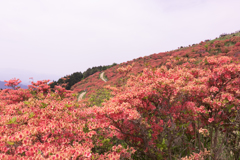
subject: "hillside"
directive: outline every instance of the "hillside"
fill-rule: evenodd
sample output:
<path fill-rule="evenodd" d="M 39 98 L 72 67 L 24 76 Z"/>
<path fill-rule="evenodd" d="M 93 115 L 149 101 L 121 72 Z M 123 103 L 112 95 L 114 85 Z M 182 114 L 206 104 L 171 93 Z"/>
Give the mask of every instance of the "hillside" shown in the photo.
<path fill-rule="evenodd" d="M 75 72 L 70 75 L 66 76 L 65 76 L 62 78 L 58 79 L 58 81 L 53 81 L 50 85 L 51 88 L 53 88 L 57 85 L 64 85 L 65 83 L 65 86 L 62 86 L 68 90 L 75 84 L 88 77 L 91 75 L 92 75 L 97 72 L 103 71 L 116 65 L 116 63 L 111 64 L 113 65 L 101 66 L 100 66 L 89 68 L 85 71 L 83 73 L 79 72 Z"/>
<path fill-rule="evenodd" d="M 143 69 L 148 66 L 155 67 L 159 67 L 162 65 L 166 65 L 166 63 L 174 57 L 180 66 L 186 59 L 192 58 L 196 58 L 200 62 L 203 57 L 208 56 L 216 55 L 221 56 L 229 56 L 236 60 L 239 60 L 240 52 L 240 31 L 229 34 L 222 34 L 217 38 L 213 40 L 207 40 L 203 41 L 198 44 L 193 44 L 186 47 L 179 47 L 178 49 L 166 52 L 156 53 L 148 56 L 142 57 L 125 62 L 112 67 L 104 71 L 106 76 L 108 80 L 107 82 L 102 81 L 99 77 L 101 72 L 98 72 L 90 76 L 78 83 L 72 86 L 71 90 L 76 92 L 80 92 L 84 90 L 88 90 L 85 97 L 88 98 L 94 93 L 98 90 L 102 89 L 106 85 L 116 86 L 118 87 L 122 85 L 120 81 L 125 77 L 116 70 L 120 67 L 125 67 L 134 63 L 133 69 L 130 74 L 136 75 L 142 72 Z"/>
<path fill-rule="evenodd" d="M 240 32 L 227 35 L 222 35 L 218 38 L 163 53 L 154 54 L 116 65 L 103 71 L 94 73 L 73 86 L 72 91 L 60 86 L 55 86 L 53 90 L 48 84 L 49 80 L 39 81 L 30 85 L 28 89 L 0 90 L 0 113 L 1 117 L 0 126 L 1 135 L 0 140 L 0 159 L 50 159 L 115 160 L 119 159 L 134 160 L 159 160 L 163 159 L 200 160 L 206 159 L 223 160 L 235 160 L 240 158 L 240 84 Z M 19 84 L 19 80 L 15 79 L 7 82 L 9 86 L 15 86 Z"/>

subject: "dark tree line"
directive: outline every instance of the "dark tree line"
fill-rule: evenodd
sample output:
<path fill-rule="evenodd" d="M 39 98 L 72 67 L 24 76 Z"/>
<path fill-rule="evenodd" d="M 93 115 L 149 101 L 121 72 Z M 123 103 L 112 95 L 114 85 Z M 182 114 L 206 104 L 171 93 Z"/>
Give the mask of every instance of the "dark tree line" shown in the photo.
<path fill-rule="evenodd" d="M 64 83 L 66 83 L 68 84 L 64 87 L 68 90 L 70 90 L 70 88 L 75 84 L 91 75 L 95 74 L 94 73 L 103 71 L 116 65 L 118 64 L 114 63 L 112 65 L 102 66 L 95 67 L 89 68 L 84 72 L 83 73 L 79 72 L 76 72 L 67 77 L 68 76 L 64 76 L 64 78 L 68 78 L 65 81 L 62 79 L 61 78 L 57 81 L 52 81 L 54 82 L 50 84 L 50 87 L 53 88 L 56 86 L 54 85 L 60 85 Z"/>

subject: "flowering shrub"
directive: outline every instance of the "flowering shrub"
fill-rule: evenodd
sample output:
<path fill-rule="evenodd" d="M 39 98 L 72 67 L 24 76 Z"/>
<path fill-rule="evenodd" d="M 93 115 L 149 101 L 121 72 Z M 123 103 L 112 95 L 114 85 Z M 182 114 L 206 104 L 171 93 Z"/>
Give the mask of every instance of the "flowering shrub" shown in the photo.
<path fill-rule="evenodd" d="M 7 83 L 4 85 L 14 88 L 12 89 L 16 89 L 20 87 L 15 87 L 22 82 L 21 81 L 21 80 L 14 78 L 8 81 L 5 80 L 3 81 Z"/>
<path fill-rule="evenodd" d="M 240 43 L 240 36 L 227 35 L 227 39 L 223 38 L 219 38 L 210 41 L 202 42 L 200 44 L 166 52 L 159 53 L 155 53 L 149 56 L 142 57 L 117 65 L 105 70 L 105 74 L 108 78 L 107 84 L 99 80 L 97 73 L 76 84 L 71 88 L 77 92 L 82 91 L 88 89 L 86 96 L 88 98 L 98 89 L 103 88 L 104 85 L 110 85 L 119 87 L 125 83 L 122 83 L 122 78 L 125 78 L 123 74 L 116 69 L 123 67 L 125 68 L 135 62 L 135 64 L 129 73 L 135 75 L 141 73 L 146 66 L 145 64 L 148 64 L 153 67 L 159 67 L 164 64 L 169 60 L 171 56 L 176 57 L 182 58 L 186 57 L 187 59 L 194 58 L 198 61 L 206 56 L 218 55 L 219 56 L 228 56 L 232 57 L 234 56 L 237 58 L 240 54 L 240 46 L 237 45 Z M 183 61 L 178 59 L 178 65 L 182 65 Z"/>
<path fill-rule="evenodd" d="M 233 57 L 240 49 L 236 43 L 240 42 L 240 38 L 236 36 L 226 40 L 219 40 L 203 42 L 198 45 L 187 47 L 172 51 L 141 58 L 135 60 L 135 66 L 130 61 L 111 68 L 104 73 L 110 78 L 106 83 L 99 79 L 99 73 L 92 75 L 85 79 L 72 91 L 67 91 L 61 86 L 56 86 L 54 90 L 49 89 L 49 80 L 34 82 L 26 89 L 15 87 L 21 82 L 17 78 L 5 82 L 14 89 L 0 90 L 0 159 L 109 159 L 171 159 L 238 159 L 240 155 L 240 147 L 239 142 L 240 134 L 240 65 L 237 57 Z M 86 90 L 93 100 L 85 101 L 90 103 L 77 102 L 75 91 Z M 101 91 L 105 92 L 101 95 L 96 95 L 93 91 Z M 119 86 L 117 80 L 123 79 Z M 109 100 L 102 103 L 105 98 Z M 112 90 L 111 95 L 108 89 Z M 231 40 L 232 45 L 228 45 Z"/>
<path fill-rule="evenodd" d="M 194 151 L 201 154 L 205 152 L 205 147 L 210 151 L 209 155 L 216 159 L 220 158 L 223 152 L 223 148 L 229 148 L 234 147 L 228 144 L 228 135 L 234 131 L 238 130 L 239 121 L 236 119 L 239 115 L 239 99 L 234 97 L 239 96 L 240 90 L 239 85 L 240 81 L 239 77 L 240 69 L 240 65 L 231 63 L 231 58 L 227 57 L 207 57 L 202 60 L 201 66 L 196 66 L 194 63 L 180 66 L 176 63 L 172 63 L 172 68 L 168 69 L 164 66 L 158 69 L 145 69 L 142 75 L 137 77 L 131 76 L 127 82 L 127 85 L 122 87 L 122 89 L 115 90 L 115 97 L 104 103 L 104 107 L 98 110 L 97 115 L 97 119 L 101 119 L 105 117 L 105 121 L 110 124 L 109 128 L 113 131 L 116 137 L 126 142 L 129 146 L 133 146 L 137 150 L 133 156 L 137 159 L 146 156 L 151 159 L 172 159 L 178 155 L 187 156 Z M 237 157 L 240 153 L 231 150 Z M 224 150 L 229 156 L 230 152 L 228 150 Z M 237 148 L 240 144 L 235 144 Z"/>
<path fill-rule="evenodd" d="M 199 133 L 203 135 L 205 137 L 209 135 L 209 133 L 207 129 L 204 129 L 200 128 L 199 131 Z"/>
<path fill-rule="evenodd" d="M 234 45 L 236 46 L 240 46 L 240 42 L 238 42 Z"/>
<path fill-rule="evenodd" d="M 200 151 L 200 153 L 199 154 L 195 153 L 191 154 L 193 155 L 187 156 L 181 159 L 182 160 L 204 160 L 209 156 L 210 152 L 205 148 L 204 147 L 204 151 Z"/>
<path fill-rule="evenodd" d="M 15 104 L 28 99 L 33 96 L 31 95 L 29 90 L 22 89 L 19 87 L 17 87 L 18 84 L 22 82 L 18 79 L 14 78 L 15 79 L 12 79 L 8 81 L 5 80 L 5 82 L 8 82 L 4 85 L 12 87 L 12 89 L 5 89 L 0 92 L 0 97 L 1 103 L 6 104 Z"/>
<path fill-rule="evenodd" d="M 106 150 L 101 154 L 93 152 L 97 145 L 105 147 L 109 145 L 104 143 L 105 138 L 103 137 L 105 132 L 101 128 L 108 124 L 97 122 L 94 118 L 94 108 L 87 108 L 83 105 L 77 103 L 72 91 L 67 91 L 60 86 L 55 86 L 56 88 L 55 92 L 52 92 L 47 85 L 47 81 L 39 81 L 29 86 L 29 89 L 23 89 L 9 90 L 11 89 L 2 90 L 0 94 L 0 113 L 1 117 L 0 122 L 0 159 L 81 159 L 109 159 L 130 158 L 131 156 L 130 151 L 134 152 L 134 149 L 128 147 L 124 148 L 119 144 L 116 146 L 111 145 L 110 149 Z M 17 83 L 10 81 L 13 85 L 13 89 Z M 23 97 L 22 92 L 25 93 Z"/>
<path fill-rule="evenodd" d="M 124 158 L 131 159 L 140 159 L 144 157 L 151 159 L 171 159 L 184 157 L 190 159 L 210 157 L 217 160 L 224 153 L 230 155 L 239 156 L 238 143 L 234 143 L 238 138 L 239 127 L 240 122 L 239 118 L 240 65 L 234 63 L 230 57 L 206 57 L 197 64 L 195 59 L 171 57 L 168 62 L 168 67 L 163 65 L 159 68 L 145 68 L 142 74 L 137 76 L 129 75 L 130 71 L 123 69 L 128 77 L 126 84 L 119 88 L 107 86 L 115 96 L 101 106 L 88 107 L 83 104 L 79 104 L 71 91 L 67 91 L 59 85 L 53 93 L 47 85 L 47 81 L 39 81 L 30 85 L 28 90 L 17 88 L 13 85 L 14 90 L 8 89 L 1 91 L 0 111 L 1 115 L 0 124 L 1 129 L 0 138 L 0 153 L 1 159 L 25 159 L 29 158 L 38 159 L 119 159 Z M 180 60 L 183 65 L 178 65 Z"/>

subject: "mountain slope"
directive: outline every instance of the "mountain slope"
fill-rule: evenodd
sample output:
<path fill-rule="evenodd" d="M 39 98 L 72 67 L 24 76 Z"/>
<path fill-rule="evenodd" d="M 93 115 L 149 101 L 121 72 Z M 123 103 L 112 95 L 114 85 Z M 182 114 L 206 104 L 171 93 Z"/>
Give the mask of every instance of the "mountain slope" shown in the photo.
<path fill-rule="evenodd" d="M 220 37 L 213 40 L 207 40 L 203 41 L 198 44 L 189 45 L 188 47 L 181 47 L 175 50 L 166 52 L 158 53 L 143 57 L 140 57 L 131 61 L 125 62 L 112 67 L 104 71 L 105 75 L 108 79 L 107 83 L 103 81 L 99 78 L 100 76 L 100 71 L 92 75 L 78 83 L 72 86 L 71 90 L 73 90 L 76 92 L 80 92 L 87 89 L 87 93 L 85 97 L 87 98 L 96 91 L 102 88 L 107 85 L 119 87 L 123 84 L 124 75 L 119 73 L 117 70 L 120 67 L 125 67 L 134 63 L 133 69 L 130 74 L 136 75 L 142 72 L 142 71 L 146 66 L 153 67 L 159 67 L 162 65 L 167 65 L 169 60 L 174 59 L 180 66 L 185 60 L 189 60 L 191 58 L 196 58 L 199 60 L 195 63 L 199 63 L 205 56 L 219 55 L 217 56 L 229 56 L 238 62 L 240 54 L 240 31 L 230 34 L 219 35 Z"/>
<path fill-rule="evenodd" d="M 76 94 L 59 86 L 52 93 L 46 81 L 33 84 L 33 90 L 17 90 L 6 92 L 0 90 L 0 109 L 2 129 L 1 146 L 7 151 L 0 155 L 1 159 L 16 159 L 20 158 L 45 159 L 72 159 L 76 158 L 83 159 L 177 159 L 209 159 L 239 159 L 239 142 L 240 108 L 240 59 L 240 36 L 236 35 L 223 36 L 219 39 L 204 42 L 187 47 L 182 47 L 176 50 L 152 55 L 130 61 L 110 68 L 104 72 L 104 78 L 108 82 L 103 82 L 103 72 L 97 72 L 72 87 L 76 91 L 81 90 L 79 98 L 83 98 L 80 102 L 76 101 Z M 105 84 L 114 86 L 111 93 L 107 88 L 103 88 Z M 84 99 L 86 91 L 89 95 Z"/>
<path fill-rule="evenodd" d="M 116 63 L 111 64 L 113 65 L 101 66 L 100 66 L 89 68 L 85 71 L 83 73 L 79 72 L 75 72 L 72 74 L 68 76 L 63 76 L 65 77 L 61 78 L 57 81 L 53 81 L 50 85 L 51 88 L 53 88 L 57 85 L 61 85 L 65 83 L 67 85 L 63 87 L 69 90 L 72 86 L 78 82 L 79 82 L 84 79 L 91 75 L 95 74 L 94 73 L 103 71 L 116 65 Z"/>

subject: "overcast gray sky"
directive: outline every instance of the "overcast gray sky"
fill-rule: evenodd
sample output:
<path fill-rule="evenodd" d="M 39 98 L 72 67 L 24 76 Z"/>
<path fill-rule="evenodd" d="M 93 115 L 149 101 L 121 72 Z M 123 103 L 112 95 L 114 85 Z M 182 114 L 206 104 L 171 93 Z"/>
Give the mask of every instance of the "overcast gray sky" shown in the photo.
<path fill-rule="evenodd" d="M 143 56 L 175 49 L 181 46 L 185 46 L 208 39 L 213 39 L 223 33 L 231 33 L 240 30 L 240 0 L 0 0 L 0 56 L 1 60 L 0 65 L 0 80 L 6 79 L 6 72 L 11 69 L 11 73 L 17 72 L 16 74 L 22 71 L 41 75 L 46 74 L 40 78 L 56 77 L 54 79 L 79 71 L 83 72 L 90 67 L 102 65 L 109 65 L 114 62 L 119 63 Z"/>

